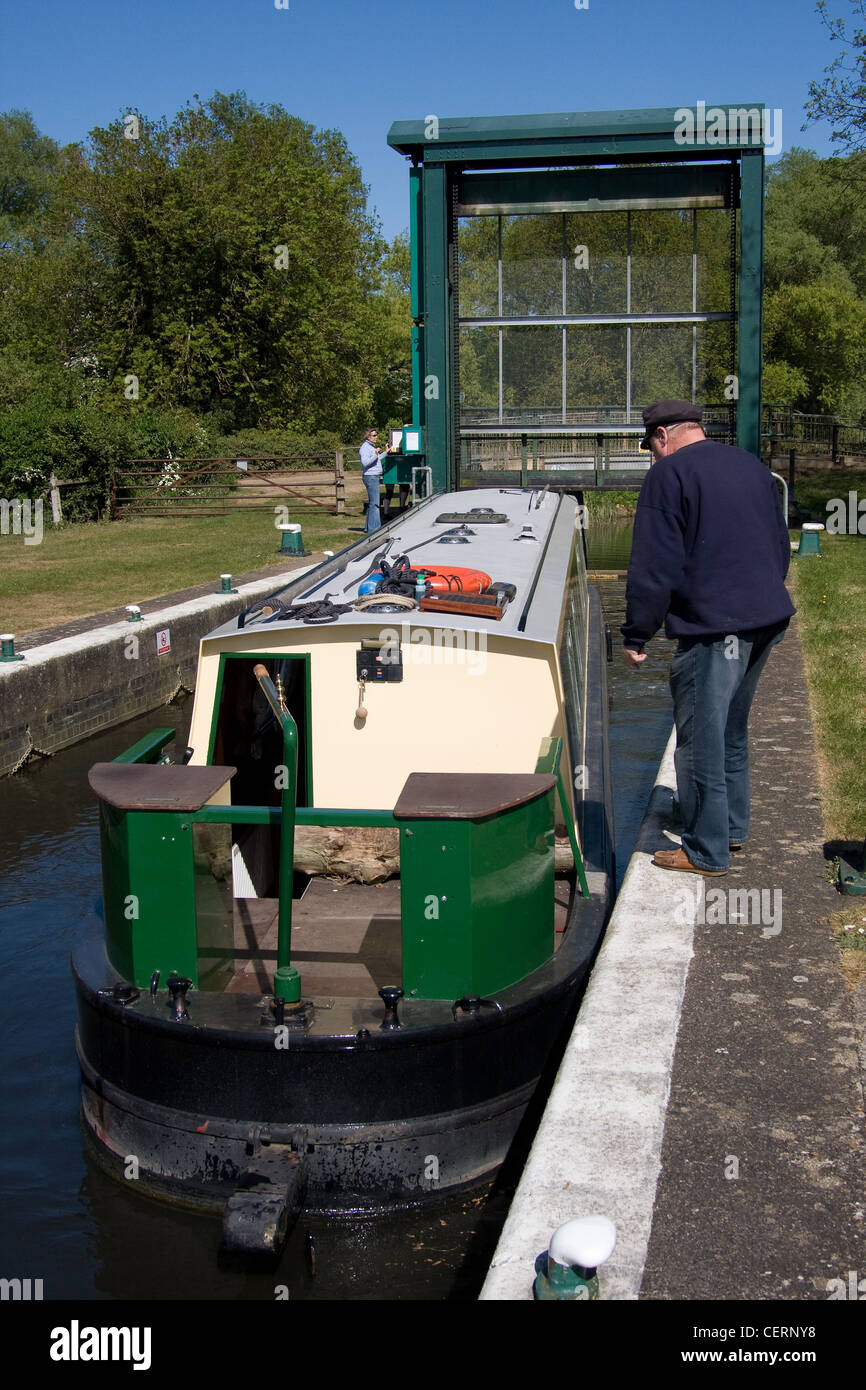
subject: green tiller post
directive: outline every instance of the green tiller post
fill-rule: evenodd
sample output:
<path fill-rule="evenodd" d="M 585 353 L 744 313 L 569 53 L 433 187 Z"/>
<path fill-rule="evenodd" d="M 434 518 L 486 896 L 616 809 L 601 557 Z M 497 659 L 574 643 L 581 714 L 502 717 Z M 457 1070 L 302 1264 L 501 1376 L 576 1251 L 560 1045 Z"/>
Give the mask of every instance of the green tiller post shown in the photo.
<path fill-rule="evenodd" d="M 284 764 L 287 770 L 286 784 L 282 790 L 282 804 L 280 851 L 277 963 L 274 979 L 274 995 L 295 1004 L 300 1000 L 301 982 L 299 973 L 291 964 L 292 895 L 293 887 L 298 741 L 297 726 L 291 714 L 283 706 L 277 691 L 264 665 L 260 663 L 254 669 L 254 673 L 268 702 L 282 727 Z"/>

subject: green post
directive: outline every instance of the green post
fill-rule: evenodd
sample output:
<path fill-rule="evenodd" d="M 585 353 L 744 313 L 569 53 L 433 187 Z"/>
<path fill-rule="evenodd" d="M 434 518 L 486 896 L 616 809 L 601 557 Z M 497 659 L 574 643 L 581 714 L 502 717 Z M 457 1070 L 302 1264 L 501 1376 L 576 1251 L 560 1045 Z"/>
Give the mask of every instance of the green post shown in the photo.
<path fill-rule="evenodd" d="M 738 288 L 737 368 L 738 378 L 737 425 L 737 442 L 740 447 L 756 455 L 760 453 L 761 385 L 764 156 L 762 147 L 741 152 L 740 239 L 740 264 Z"/>
<path fill-rule="evenodd" d="M 449 415 L 450 404 L 449 346 L 452 332 L 448 264 L 448 184 L 446 167 L 441 164 L 424 166 L 422 188 L 422 250 L 420 274 L 423 287 L 423 360 L 420 381 L 423 409 L 422 418 L 426 428 L 426 461 L 432 469 L 433 492 L 447 491 L 451 484 Z"/>
<path fill-rule="evenodd" d="M 297 727 L 290 713 L 284 707 L 265 666 L 260 663 L 253 670 L 267 700 L 283 729 L 283 757 L 286 774 L 281 801 L 282 814 L 281 819 L 277 965 L 274 977 L 274 995 L 289 1002 L 297 1003 L 301 996 L 301 982 L 299 973 L 291 964 L 291 940 L 297 771 L 298 737 Z"/>

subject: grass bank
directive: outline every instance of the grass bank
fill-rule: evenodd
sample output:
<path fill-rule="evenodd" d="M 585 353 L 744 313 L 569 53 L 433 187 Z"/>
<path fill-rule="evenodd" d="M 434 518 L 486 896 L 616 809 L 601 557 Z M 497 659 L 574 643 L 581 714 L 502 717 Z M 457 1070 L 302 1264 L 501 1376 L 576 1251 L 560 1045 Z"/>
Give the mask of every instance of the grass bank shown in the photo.
<path fill-rule="evenodd" d="M 0 535 L 0 630 L 23 636 L 28 632 L 209 581 L 217 588 L 221 571 L 237 575 L 278 563 L 279 537 L 272 512 L 238 511 L 230 515 L 211 517 L 141 518 L 104 523 L 71 524 L 55 529 L 46 524 L 41 544 L 27 545 L 21 535 Z M 340 517 L 305 513 L 302 520 L 304 544 L 308 550 L 339 549 L 358 536 L 363 525 L 360 503 L 349 502 L 348 514 Z"/>
<path fill-rule="evenodd" d="M 817 740 L 824 812 L 829 838 L 862 841 L 866 835 L 866 704 L 863 693 L 866 676 L 866 536 L 821 535 L 822 558 L 793 558 L 791 567 L 794 601 L 797 605 L 810 694 L 810 706 Z"/>
<path fill-rule="evenodd" d="M 866 497 L 866 468 L 836 468 L 816 472 L 796 471 L 792 500 L 805 512 L 810 514 L 812 520 L 826 524 L 829 516 L 827 503 L 834 499 L 842 499 L 847 503 L 849 491 L 855 491 L 860 498 Z M 788 474 L 787 467 L 779 467 L 777 471 L 787 478 Z"/>

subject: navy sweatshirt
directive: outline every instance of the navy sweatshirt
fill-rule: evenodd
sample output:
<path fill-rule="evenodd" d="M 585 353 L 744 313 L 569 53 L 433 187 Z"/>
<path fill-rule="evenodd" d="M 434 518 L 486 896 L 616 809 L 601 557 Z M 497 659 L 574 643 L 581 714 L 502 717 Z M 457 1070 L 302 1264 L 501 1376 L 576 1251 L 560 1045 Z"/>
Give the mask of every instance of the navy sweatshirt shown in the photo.
<path fill-rule="evenodd" d="M 775 482 L 769 470 L 747 451 L 703 439 L 655 462 L 645 479 L 638 499 L 626 592 L 626 622 L 621 628 L 626 646 L 639 651 L 664 622 L 668 637 L 721 636 L 767 626 L 791 616 L 795 611 L 783 582 L 790 562 L 790 543 Z"/>

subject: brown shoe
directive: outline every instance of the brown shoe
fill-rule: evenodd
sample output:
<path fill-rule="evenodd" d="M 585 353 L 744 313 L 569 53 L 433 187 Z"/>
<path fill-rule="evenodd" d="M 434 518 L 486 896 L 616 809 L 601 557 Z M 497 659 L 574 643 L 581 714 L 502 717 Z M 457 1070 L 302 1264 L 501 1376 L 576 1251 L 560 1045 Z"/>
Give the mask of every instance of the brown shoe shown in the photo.
<path fill-rule="evenodd" d="M 731 842 L 729 845 L 729 850 L 733 852 L 741 852 L 744 848 L 744 842 Z"/>
<path fill-rule="evenodd" d="M 667 870 L 678 871 L 710 876 L 723 876 L 728 872 L 724 870 L 711 870 L 702 868 L 693 864 L 681 847 L 671 851 L 660 851 L 655 854 L 652 860 L 654 866 Z"/>

